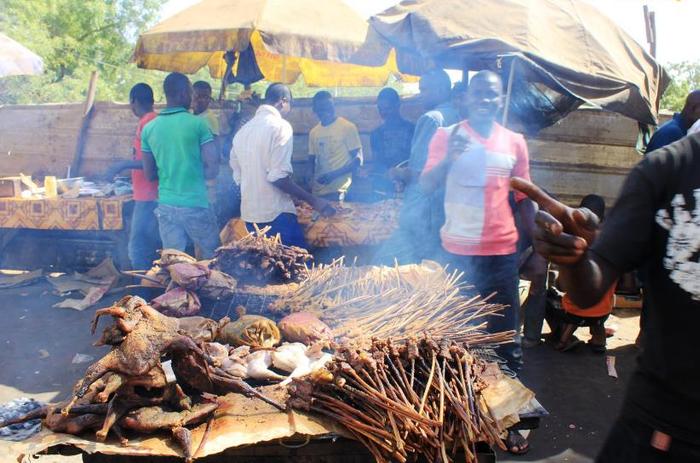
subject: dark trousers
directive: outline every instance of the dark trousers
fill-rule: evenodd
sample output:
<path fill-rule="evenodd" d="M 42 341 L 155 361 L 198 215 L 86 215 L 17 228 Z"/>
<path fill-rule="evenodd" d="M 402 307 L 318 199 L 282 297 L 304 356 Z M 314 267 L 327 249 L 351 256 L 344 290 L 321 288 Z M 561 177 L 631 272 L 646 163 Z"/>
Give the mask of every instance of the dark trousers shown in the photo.
<path fill-rule="evenodd" d="M 652 446 L 654 431 L 652 427 L 634 418 L 628 417 L 623 415 L 618 418 L 606 440 L 595 462 L 597 463 L 700 463 L 700 446 L 672 439 L 667 451 L 658 450 Z"/>
<path fill-rule="evenodd" d="M 133 210 L 129 235 L 128 248 L 128 254 L 132 269 L 141 270 L 150 269 L 154 260 L 157 259 L 157 250 L 162 247 L 159 231 L 158 221 L 154 213 L 158 204 L 157 201 L 135 201 Z"/>
<path fill-rule="evenodd" d="M 269 226 L 270 230 L 265 235 L 272 237 L 279 234 L 283 244 L 289 246 L 296 246 L 306 249 L 310 248 L 306 240 L 301 227 L 298 222 L 296 215 L 291 213 L 282 213 L 275 218 L 272 222 L 264 223 L 256 223 L 259 229 Z M 252 233 L 255 229 L 253 223 L 246 222 L 247 229 Z"/>
<path fill-rule="evenodd" d="M 474 287 L 465 289 L 467 296 L 479 295 L 486 297 L 495 292 L 496 293 L 488 302 L 506 306 L 500 316 L 491 316 L 488 320 L 488 332 L 493 333 L 514 330 L 515 334 L 512 343 L 499 346 L 496 350 L 498 354 L 506 360 L 508 368 L 517 373 L 522 367 L 522 353 L 519 330 L 520 325 L 519 318 L 520 305 L 519 300 L 519 286 L 518 257 L 517 253 L 501 256 L 463 256 L 446 253 L 447 262 L 453 269 L 464 272 L 463 281 Z"/>

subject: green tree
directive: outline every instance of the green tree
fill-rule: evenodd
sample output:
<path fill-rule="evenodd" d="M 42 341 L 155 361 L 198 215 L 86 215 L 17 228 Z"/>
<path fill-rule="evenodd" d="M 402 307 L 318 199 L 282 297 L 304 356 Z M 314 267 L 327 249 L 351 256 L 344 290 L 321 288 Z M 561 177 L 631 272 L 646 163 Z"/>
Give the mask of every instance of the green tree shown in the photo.
<path fill-rule="evenodd" d="M 685 103 L 685 100 L 689 92 L 700 88 L 700 62 L 681 62 L 664 66 L 673 80 L 664 94 L 660 103 L 661 109 L 665 109 L 675 111 L 680 111 Z"/>
<path fill-rule="evenodd" d="M 36 103 L 70 101 L 79 101 L 84 99 L 90 72 L 97 69 L 100 74 L 97 91 L 97 99 L 124 101 L 131 85 L 141 80 L 154 84 L 154 90 L 159 91 L 163 73 L 141 70 L 128 63 L 139 32 L 145 29 L 155 21 L 162 2 L 158 0 L 0 0 L 0 30 L 40 55 L 45 62 L 45 74 L 37 77 L 20 76 L 0 80 L 0 103 Z"/>

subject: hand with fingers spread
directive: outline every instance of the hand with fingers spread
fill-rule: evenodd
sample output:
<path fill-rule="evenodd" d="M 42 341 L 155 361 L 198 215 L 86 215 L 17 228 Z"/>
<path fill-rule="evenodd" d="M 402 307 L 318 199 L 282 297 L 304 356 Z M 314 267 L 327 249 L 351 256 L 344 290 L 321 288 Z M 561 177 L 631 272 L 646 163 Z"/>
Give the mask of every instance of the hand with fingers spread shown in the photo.
<path fill-rule="evenodd" d="M 536 226 L 533 238 L 535 250 L 549 260 L 560 265 L 573 265 L 580 261 L 597 236 L 599 222 L 597 216 L 587 208 L 572 208 L 554 199 L 537 186 L 526 180 L 519 178 L 511 178 L 511 185 L 514 189 L 523 193 L 540 206 L 535 218 Z"/>

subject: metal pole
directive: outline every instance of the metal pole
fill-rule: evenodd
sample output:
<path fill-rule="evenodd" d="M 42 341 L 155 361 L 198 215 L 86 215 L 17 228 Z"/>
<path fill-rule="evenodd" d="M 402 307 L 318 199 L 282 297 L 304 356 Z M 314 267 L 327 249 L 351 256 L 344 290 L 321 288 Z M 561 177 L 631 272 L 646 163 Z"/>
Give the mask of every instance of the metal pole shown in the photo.
<path fill-rule="evenodd" d="M 506 93 L 506 97 L 504 105 L 503 115 L 502 120 L 502 126 L 506 127 L 507 123 L 509 114 L 509 110 L 512 92 L 512 87 L 517 59 L 518 58 L 513 57 L 511 63 L 507 85 Z"/>

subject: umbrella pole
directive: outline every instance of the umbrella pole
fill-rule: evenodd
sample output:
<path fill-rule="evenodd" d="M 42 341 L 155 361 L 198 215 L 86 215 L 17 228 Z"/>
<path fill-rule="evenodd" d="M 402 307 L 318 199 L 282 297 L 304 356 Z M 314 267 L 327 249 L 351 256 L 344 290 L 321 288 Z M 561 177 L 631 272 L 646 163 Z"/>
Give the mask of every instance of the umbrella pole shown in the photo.
<path fill-rule="evenodd" d="M 505 127 L 508 121 L 509 111 L 512 93 L 512 86 L 514 78 L 516 62 L 517 62 L 515 57 L 511 62 L 508 79 L 506 92 L 506 96 L 502 120 L 502 126 Z"/>

